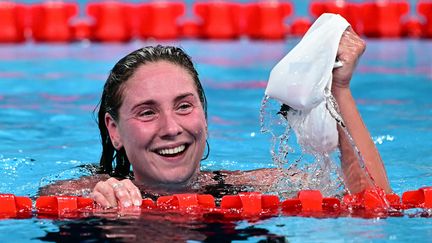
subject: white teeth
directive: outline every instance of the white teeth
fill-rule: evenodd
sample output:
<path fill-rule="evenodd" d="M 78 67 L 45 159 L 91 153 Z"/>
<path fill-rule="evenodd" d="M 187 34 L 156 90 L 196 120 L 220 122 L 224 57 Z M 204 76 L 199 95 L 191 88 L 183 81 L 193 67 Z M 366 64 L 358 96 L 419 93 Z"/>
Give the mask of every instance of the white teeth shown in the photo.
<path fill-rule="evenodd" d="M 185 149 L 185 145 L 183 145 L 173 148 L 167 149 L 163 149 L 156 151 L 161 155 L 171 155 L 179 153 L 184 151 Z"/>

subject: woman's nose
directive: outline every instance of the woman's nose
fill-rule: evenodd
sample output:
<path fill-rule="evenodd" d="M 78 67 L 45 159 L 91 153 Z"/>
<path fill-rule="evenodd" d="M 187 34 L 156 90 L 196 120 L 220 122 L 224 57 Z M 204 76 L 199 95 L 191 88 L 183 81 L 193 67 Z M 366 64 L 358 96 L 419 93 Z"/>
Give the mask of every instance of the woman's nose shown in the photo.
<path fill-rule="evenodd" d="M 161 120 L 160 121 L 160 125 L 161 137 L 173 137 L 178 135 L 182 133 L 183 129 L 178 120 L 176 119 L 175 114 L 168 113 L 163 115 Z"/>

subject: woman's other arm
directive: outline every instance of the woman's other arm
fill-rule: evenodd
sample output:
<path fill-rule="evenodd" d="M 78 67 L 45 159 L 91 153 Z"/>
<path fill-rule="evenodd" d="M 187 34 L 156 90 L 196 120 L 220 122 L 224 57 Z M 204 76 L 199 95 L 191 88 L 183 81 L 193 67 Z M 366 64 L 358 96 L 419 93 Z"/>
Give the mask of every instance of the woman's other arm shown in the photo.
<path fill-rule="evenodd" d="M 106 174 L 100 174 L 98 175 L 88 176 L 73 180 L 58 181 L 54 183 L 39 189 L 39 196 L 52 195 L 57 195 L 86 196 L 91 198 L 99 205 L 104 208 L 115 207 L 120 205 L 123 207 L 136 206 L 140 206 L 142 202 L 142 198 L 141 193 L 137 186 L 136 187 L 130 179 L 119 180 Z"/>
<path fill-rule="evenodd" d="M 95 186 L 99 181 L 108 179 L 110 177 L 105 174 L 96 174 L 98 175 L 86 176 L 82 177 L 78 179 L 70 180 L 63 180 L 57 181 L 51 184 L 44 186 L 39 189 L 38 195 L 43 196 L 58 196 L 62 195 L 81 196 L 88 196 Z"/>

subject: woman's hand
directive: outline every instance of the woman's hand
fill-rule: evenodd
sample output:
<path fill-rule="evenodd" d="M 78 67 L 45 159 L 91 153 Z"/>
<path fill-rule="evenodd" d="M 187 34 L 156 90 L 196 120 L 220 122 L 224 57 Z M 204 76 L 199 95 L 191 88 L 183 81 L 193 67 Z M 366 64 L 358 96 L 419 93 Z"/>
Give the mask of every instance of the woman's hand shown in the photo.
<path fill-rule="evenodd" d="M 357 35 L 351 27 L 348 27 L 346 31 L 343 34 L 340 41 L 337 53 L 337 59 L 343 63 L 343 66 L 339 68 L 335 68 L 333 71 L 333 80 L 332 89 L 339 88 L 349 88 L 350 81 L 352 77 L 355 68 L 360 57 L 366 49 L 366 45 L 364 41 Z"/>
<path fill-rule="evenodd" d="M 140 191 L 137 186 L 134 185 L 131 180 L 125 179 L 120 181 L 114 178 L 110 178 L 107 180 L 98 182 L 91 193 L 91 197 L 96 203 L 105 208 L 114 207 L 120 207 L 141 206 L 142 202 L 142 197 Z"/>

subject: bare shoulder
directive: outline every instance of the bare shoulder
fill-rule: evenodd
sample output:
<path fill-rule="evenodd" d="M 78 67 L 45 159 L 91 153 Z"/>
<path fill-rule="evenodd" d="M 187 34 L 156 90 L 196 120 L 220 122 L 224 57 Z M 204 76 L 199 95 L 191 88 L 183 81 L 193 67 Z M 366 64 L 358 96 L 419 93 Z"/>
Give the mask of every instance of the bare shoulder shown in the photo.
<path fill-rule="evenodd" d="M 58 195 L 56 196 L 62 195 L 81 196 L 89 194 L 93 190 L 94 186 L 100 181 L 109 179 L 109 175 L 105 174 L 96 174 L 98 175 L 86 176 L 72 180 L 66 180 L 58 181 L 54 183 L 40 188 L 38 193 L 40 196 L 49 195 Z"/>

